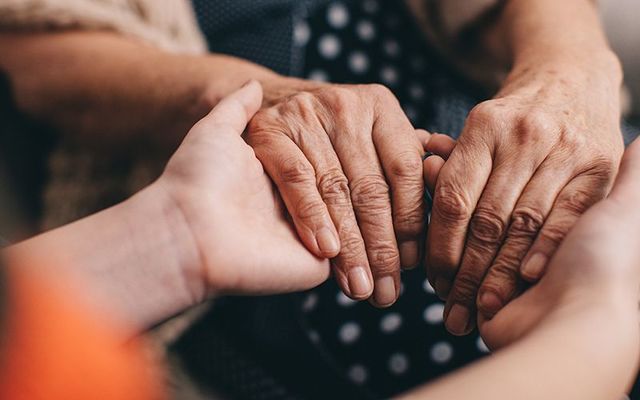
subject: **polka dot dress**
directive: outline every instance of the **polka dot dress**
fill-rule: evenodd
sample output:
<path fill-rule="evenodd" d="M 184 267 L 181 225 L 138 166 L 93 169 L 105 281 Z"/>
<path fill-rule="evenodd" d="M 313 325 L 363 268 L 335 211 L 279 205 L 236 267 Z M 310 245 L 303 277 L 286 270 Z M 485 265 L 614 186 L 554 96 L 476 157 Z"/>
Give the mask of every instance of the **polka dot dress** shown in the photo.
<path fill-rule="evenodd" d="M 356 303 L 342 294 L 335 282 L 331 281 L 301 296 L 299 307 L 308 338 L 355 385 L 359 385 L 378 396 L 388 397 L 430 380 L 464 365 L 486 354 L 488 350 L 476 333 L 467 337 L 457 338 L 448 334 L 443 325 L 443 304 L 437 297 L 426 279 L 424 267 L 402 273 L 402 290 L 398 302 L 390 308 L 382 310 L 376 309 L 366 302 Z M 294 43 L 305 50 L 305 77 L 313 80 L 346 83 L 381 83 L 389 87 L 398 97 L 405 112 L 415 126 L 431 129 L 438 124 L 438 110 L 432 96 L 444 97 L 451 87 L 444 88 L 438 78 L 438 71 L 416 29 L 406 28 L 413 23 L 399 2 L 365 0 L 361 1 L 334 1 L 294 24 Z"/>

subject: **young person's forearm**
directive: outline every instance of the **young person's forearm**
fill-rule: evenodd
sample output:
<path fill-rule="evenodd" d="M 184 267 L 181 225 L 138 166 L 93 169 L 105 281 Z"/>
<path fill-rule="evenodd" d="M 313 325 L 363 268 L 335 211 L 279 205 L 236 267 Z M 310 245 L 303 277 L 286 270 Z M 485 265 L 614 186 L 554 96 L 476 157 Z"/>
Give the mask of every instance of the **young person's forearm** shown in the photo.
<path fill-rule="evenodd" d="M 262 80 L 266 86 L 278 77 L 274 72 L 251 63 L 231 57 L 216 55 L 189 56 L 169 54 L 133 40 L 111 33 L 77 31 L 47 34 L 0 35 L 0 68 L 8 74 L 18 107 L 32 117 L 50 124 L 62 131 L 89 138 L 92 142 L 103 139 L 113 142 L 119 139 L 167 139 L 173 143 L 179 141 L 184 133 L 216 104 L 218 100 L 250 79 Z"/>
<path fill-rule="evenodd" d="M 206 296 L 198 260 L 191 259 L 196 252 L 191 246 L 191 236 L 180 214 L 163 192 L 152 185 L 123 203 L 76 222 L 7 248 L 4 255 L 9 268 L 27 268 L 76 294 L 75 298 L 84 303 L 91 311 L 99 313 L 118 322 L 131 333 L 135 333 L 167 318 L 203 300 Z"/>
<path fill-rule="evenodd" d="M 636 374 L 638 351 L 638 336 L 637 311 L 632 302 L 623 305 L 611 307 L 596 305 L 587 309 L 568 309 L 545 320 L 544 324 L 520 341 L 479 362 L 446 377 L 432 384 L 404 395 L 402 399 L 448 399 L 506 400 L 515 398 L 524 400 L 545 399 L 589 400 L 618 399 L 628 390 Z"/>

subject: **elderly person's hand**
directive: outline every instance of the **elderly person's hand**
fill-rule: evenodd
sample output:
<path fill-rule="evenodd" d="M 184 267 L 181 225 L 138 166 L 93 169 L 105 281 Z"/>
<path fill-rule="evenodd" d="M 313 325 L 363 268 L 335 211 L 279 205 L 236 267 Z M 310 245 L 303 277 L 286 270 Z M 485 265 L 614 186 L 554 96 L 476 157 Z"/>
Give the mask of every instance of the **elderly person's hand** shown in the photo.
<path fill-rule="evenodd" d="M 547 320 L 553 319 L 569 320 L 586 307 L 599 310 L 605 322 L 626 315 L 626 333 L 631 336 L 630 343 L 637 343 L 637 313 L 640 277 L 640 249 L 637 244 L 640 233 L 640 212 L 638 208 L 640 196 L 640 143 L 636 141 L 625 153 L 620 172 L 610 196 L 596 205 L 582 216 L 566 238 L 549 264 L 547 272 L 538 283 L 507 305 L 490 320 L 480 317 L 479 328 L 485 342 L 492 348 L 500 348 L 517 340 Z M 603 337 L 599 345 L 604 346 L 602 351 L 608 351 L 606 344 L 608 338 Z M 628 310 L 626 314 L 619 310 Z"/>
<path fill-rule="evenodd" d="M 392 93 L 381 85 L 342 85 L 318 84 L 283 78 L 277 97 L 267 98 L 266 106 L 251 121 L 246 138 L 278 188 L 303 242 L 317 256 L 332 257 L 333 271 L 346 296 L 359 300 L 371 298 L 372 303 L 381 307 L 392 305 L 398 297 L 400 284 L 400 267 L 416 267 L 420 258 L 419 238 L 424 228 L 424 213 L 421 156 L 423 151 L 412 126 Z"/>
<path fill-rule="evenodd" d="M 619 123 L 619 99 L 620 73 L 614 57 L 609 55 L 586 62 L 536 59 L 534 65 L 522 65 L 514 69 L 504 86 L 494 99 L 480 104 L 472 110 L 456 147 L 441 173 L 434 196 L 434 204 L 428 235 L 428 276 L 438 295 L 447 299 L 445 317 L 447 329 L 454 334 L 467 334 L 475 325 L 476 304 L 483 316 L 491 317 L 520 292 L 523 280 L 536 281 L 543 273 L 547 262 L 579 216 L 608 193 L 623 149 Z"/>

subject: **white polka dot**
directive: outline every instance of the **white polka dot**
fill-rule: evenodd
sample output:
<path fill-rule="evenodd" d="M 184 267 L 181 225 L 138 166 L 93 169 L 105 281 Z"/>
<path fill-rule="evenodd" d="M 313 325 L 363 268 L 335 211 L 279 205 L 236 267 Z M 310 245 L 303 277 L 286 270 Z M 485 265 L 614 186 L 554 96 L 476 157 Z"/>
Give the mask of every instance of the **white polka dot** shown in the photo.
<path fill-rule="evenodd" d="M 318 295 L 315 293 L 309 293 L 302 304 L 302 311 L 305 312 L 310 312 L 316 308 L 318 301 Z"/>
<path fill-rule="evenodd" d="M 320 55 L 327 59 L 333 59 L 337 57 L 340 53 L 341 49 L 341 43 L 337 36 L 331 34 L 327 34 L 322 36 L 319 40 L 318 44 L 318 48 Z"/>
<path fill-rule="evenodd" d="M 348 24 L 349 20 L 349 13 L 347 9 L 344 4 L 340 3 L 333 3 L 328 7 L 327 12 L 327 20 L 330 26 L 334 28 L 339 29 L 344 28 Z"/>
<path fill-rule="evenodd" d="M 423 86 L 417 83 L 412 83 L 409 87 L 409 95 L 415 100 L 420 100 L 424 98 L 425 92 Z"/>
<path fill-rule="evenodd" d="M 379 8 L 379 4 L 377 0 L 365 0 L 362 5 L 365 12 L 373 14 L 374 13 L 378 12 Z"/>
<path fill-rule="evenodd" d="M 362 52 L 357 51 L 352 53 L 349 57 L 349 66 L 352 72 L 360 74 L 364 73 L 368 70 L 369 66 L 369 60 L 367 56 Z"/>
<path fill-rule="evenodd" d="M 364 41 L 369 41 L 375 38 L 376 34 L 375 26 L 368 20 L 364 20 L 359 22 L 356 26 L 356 32 L 359 38 Z"/>
<path fill-rule="evenodd" d="M 385 66 L 387 67 L 383 67 L 380 71 L 380 76 L 383 82 L 388 85 L 392 86 L 397 84 L 399 79 L 398 71 L 393 67 L 391 66 Z"/>
<path fill-rule="evenodd" d="M 380 328 L 383 333 L 389 334 L 394 332 L 398 330 L 402 324 L 402 318 L 400 314 L 396 313 L 390 313 L 382 318 L 380 322 Z"/>
<path fill-rule="evenodd" d="M 338 292 L 337 296 L 336 297 L 336 301 L 340 306 L 345 307 L 349 307 L 354 305 L 358 302 L 347 297 L 343 292 Z"/>
<path fill-rule="evenodd" d="M 318 332 L 314 330 L 311 330 L 307 332 L 307 335 L 309 339 L 312 343 L 316 344 L 320 342 L 320 336 Z"/>
<path fill-rule="evenodd" d="M 341 327 L 338 333 L 340 340 L 343 344 L 351 344 L 355 342 L 359 338 L 360 334 L 360 329 L 359 325 L 353 322 L 347 322 Z"/>
<path fill-rule="evenodd" d="M 315 81 L 323 82 L 327 82 L 330 80 L 329 76 L 326 71 L 316 69 L 316 70 L 311 71 L 308 76 L 308 79 Z"/>
<path fill-rule="evenodd" d="M 434 289 L 430 283 L 428 279 L 425 279 L 423 283 L 423 288 L 425 291 L 426 292 L 430 294 L 435 294 L 435 290 Z"/>
<path fill-rule="evenodd" d="M 435 362 L 439 364 L 443 364 L 449 362 L 453 355 L 453 348 L 450 343 L 446 342 L 439 342 L 434 344 L 430 351 L 431 359 Z"/>
<path fill-rule="evenodd" d="M 310 27 L 305 21 L 300 21 L 295 24 L 293 32 L 293 36 L 294 42 L 297 46 L 301 47 L 305 46 L 308 42 L 311 35 Z"/>
<path fill-rule="evenodd" d="M 397 41 L 390 39 L 384 41 L 383 46 L 384 51 L 388 56 L 393 57 L 397 57 L 400 53 L 401 49 L 399 44 Z"/>
<path fill-rule="evenodd" d="M 491 351 L 490 350 L 480 336 L 477 340 L 476 343 L 476 345 L 479 351 L 483 353 L 487 353 Z"/>
<path fill-rule="evenodd" d="M 357 364 L 352 366 L 348 369 L 347 374 L 350 380 L 356 384 L 360 385 L 365 383 L 368 377 L 368 373 L 366 368 L 359 364 Z"/>
<path fill-rule="evenodd" d="M 404 373 L 408 370 L 409 366 L 409 361 L 406 355 L 401 353 L 394 353 L 389 359 L 388 365 L 389 369 L 392 373 L 396 375 L 400 375 Z"/>
<path fill-rule="evenodd" d="M 424 320 L 428 323 L 434 325 L 442 323 L 443 321 L 444 304 L 439 303 L 428 306 L 424 311 L 423 316 Z"/>

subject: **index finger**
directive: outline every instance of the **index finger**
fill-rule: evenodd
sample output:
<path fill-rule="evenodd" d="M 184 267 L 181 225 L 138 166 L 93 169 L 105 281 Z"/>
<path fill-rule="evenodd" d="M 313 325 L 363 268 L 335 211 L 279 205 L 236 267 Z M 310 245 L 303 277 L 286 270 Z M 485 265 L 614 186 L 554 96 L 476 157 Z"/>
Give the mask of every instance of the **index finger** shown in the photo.
<path fill-rule="evenodd" d="M 491 173 L 492 167 L 491 151 L 483 141 L 471 139 L 463 133 L 457 145 L 453 150 L 447 162 L 443 167 L 438 178 L 434 195 L 434 200 L 427 238 L 427 274 L 438 295 L 443 299 L 447 297 L 461 260 L 470 219 Z"/>

